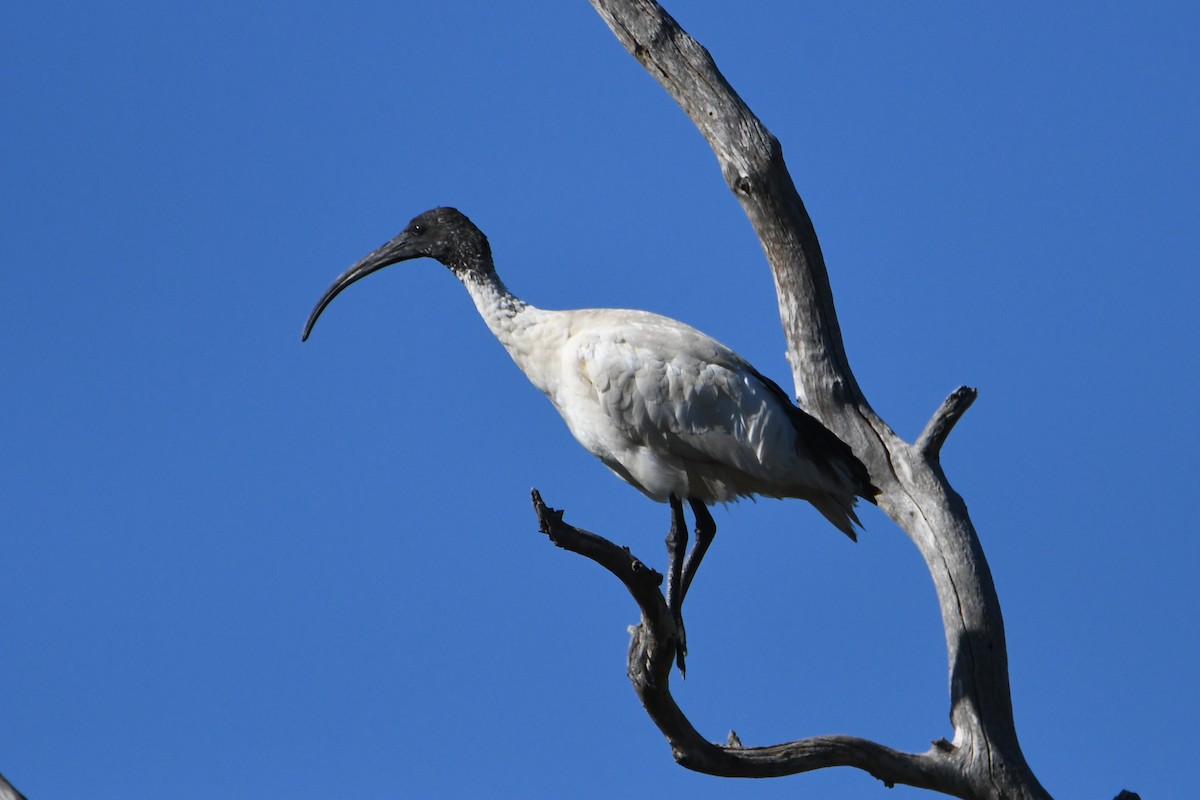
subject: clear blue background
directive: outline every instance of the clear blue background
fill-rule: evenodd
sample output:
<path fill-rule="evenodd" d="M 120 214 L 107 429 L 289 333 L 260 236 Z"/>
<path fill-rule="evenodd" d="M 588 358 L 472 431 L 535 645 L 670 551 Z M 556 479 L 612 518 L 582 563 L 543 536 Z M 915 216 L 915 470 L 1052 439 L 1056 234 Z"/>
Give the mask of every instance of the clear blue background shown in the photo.
<path fill-rule="evenodd" d="M 756 240 L 699 134 L 585 3 L 41 3 L 8 3 L 0 14 L 3 312 L 0 316 L 0 553 L 0 770 L 31 798 L 618 797 L 926 797 L 846 769 L 763 782 L 717 780 L 677 768 L 623 675 L 628 628 L 638 613 L 619 585 L 592 563 L 553 548 L 537 532 L 527 493 L 535 485 L 574 522 L 613 537 L 661 569 L 667 512 L 613 477 L 583 450 L 495 343 L 450 273 L 426 260 L 375 275 L 338 298 L 304 346 L 299 329 L 330 280 L 431 205 L 458 205 L 490 235 L 502 276 L 525 299 L 545 307 L 638 306 L 683 319 L 728 342 L 768 374 L 790 384 L 771 281 Z M 781 141 L 824 244 L 852 364 L 875 408 L 910 440 L 956 385 L 978 385 L 981 397 L 951 437 L 943 461 L 979 529 L 1004 604 L 1018 729 L 1030 763 L 1058 797 L 1110 798 L 1125 786 L 1155 798 L 1190 797 L 1197 695 L 1197 253 L 1200 116 L 1195 4 L 754 3 L 674 2 L 671 9 Z M 874 508 L 855 547 L 802 503 L 766 501 L 716 511 L 721 533 L 689 599 L 690 669 L 676 696 L 702 732 L 718 741 L 733 727 L 748 746 L 843 731 L 919 752 L 950 733 L 944 642 L 931 582 L 910 541 Z"/>

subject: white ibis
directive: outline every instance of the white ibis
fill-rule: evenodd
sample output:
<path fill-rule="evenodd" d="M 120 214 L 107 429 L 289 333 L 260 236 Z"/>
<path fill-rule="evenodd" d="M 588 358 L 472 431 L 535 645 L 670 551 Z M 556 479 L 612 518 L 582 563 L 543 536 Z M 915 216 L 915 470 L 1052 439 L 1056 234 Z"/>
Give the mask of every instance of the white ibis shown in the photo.
<path fill-rule="evenodd" d="M 405 260 L 428 257 L 443 263 L 464 284 L 485 322 L 533 384 L 549 398 L 579 442 L 621 478 L 655 501 L 671 505 L 667 601 L 679 628 L 681 668 L 683 652 L 682 602 L 717 528 L 706 505 L 754 495 L 807 500 L 841 531 L 854 540 L 856 495 L 871 500 L 877 492 L 865 468 L 846 445 L 812 416 L 793 405 L 786 393 L 728 347 L 684 323 L 645 311 L 608 309 L 546 310 L 531 306 L 514 295 L 496 274 L 488 239 L 465 215 L 452 208 L 435 208 L 416 217 L 400 234 L 352 266 L 330 286 L 309 317 L 302 338 L 306 340 L 320 314 L 342 290 L 377 270 Z M 696 520 L 696 542 L 685 560 L 688 536 L 681 501 L 688 500 Z"/>

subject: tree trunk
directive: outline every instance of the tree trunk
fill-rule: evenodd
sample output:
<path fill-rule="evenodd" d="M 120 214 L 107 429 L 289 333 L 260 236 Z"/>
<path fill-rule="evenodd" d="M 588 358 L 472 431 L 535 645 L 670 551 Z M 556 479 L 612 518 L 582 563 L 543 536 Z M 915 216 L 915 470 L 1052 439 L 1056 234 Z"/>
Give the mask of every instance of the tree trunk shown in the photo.
<path fill-rule="evenodd" d="M 935 584 L 945 630 L 950 674 L 950 715 L 955 731 L 954 741 L 939 740 L 924 754 L 903 753 L 854 736 L 822 736 L 770 747 L 744 748 L 735 740 L 720 746 L 702 739 L 672 699 L 668 689 L 675 631 L 651 572 L 622 547 L 568 525 L 534 493 L 541 525 L 557 544 L 597 559 L 625 582 L 642 609 L 643 622 L 635 631 L 630 654 L 630 676 L 645 706 L 684 766 L 712 774 L 742 777 L 773 777 L 833 766 L 853 766 L 867 771 L 889 786 L 900 782 L 964 798 L 1049 798 L 1023 757 L 1013 720 L 1003 620 L 991 574 L 963 500 L 948 483 L 938 457 L 950 430 L 976 397 L 975 389 L 960 387 L 937 410 L 916 443 L 906 443 L 874 412 L 854 377 L 844 349 L 825 264 L 813 225 L 786 168 L 780 145 L 723 78 L 708 53 L 653 0 L 590 0 L 620 41 L 678 102 L 712 147 L 727 183 L 742 205 L 761 242 L 774 277 L 798 402 L 850 445 L 869 470 L 882 509 L 908 534 L 925 560 Z"/>

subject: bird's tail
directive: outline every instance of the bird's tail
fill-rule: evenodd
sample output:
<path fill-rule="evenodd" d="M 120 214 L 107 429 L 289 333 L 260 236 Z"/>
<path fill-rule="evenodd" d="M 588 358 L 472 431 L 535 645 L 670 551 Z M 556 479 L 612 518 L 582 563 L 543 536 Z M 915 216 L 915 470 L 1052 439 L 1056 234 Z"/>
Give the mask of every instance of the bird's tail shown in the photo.
<path fill-rule="evenodd" d="M 861 528 L 862 526 L 854 510 L 856 499 L 853 495 L 839 495 L 823 493 L 806 499 L 828 520 L 852 540 L 857 541 L 855 526 Z"/>

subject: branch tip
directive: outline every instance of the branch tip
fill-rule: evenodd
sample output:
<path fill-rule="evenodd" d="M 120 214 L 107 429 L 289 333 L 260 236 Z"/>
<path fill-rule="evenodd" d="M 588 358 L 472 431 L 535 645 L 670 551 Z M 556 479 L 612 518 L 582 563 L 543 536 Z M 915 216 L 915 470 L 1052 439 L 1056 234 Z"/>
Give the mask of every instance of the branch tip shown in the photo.
<path fill-rule="evenodd" d="M 539 491 L 535 487 L 531 492 L 532 501 L 539 525 L 540 532 L 549 536 L 554 540 L 554 531 L 556 527 L 562 524 L 563 511 L 552 508 L 545 504 Z"/>
<path fill-rule="evenodd" d="M 916 447 L 927 459 L 936 460 L 939 456 L 942 448 L 952 429 L 978 396 L 978 391 L 975 387 L 960 386 L 950 394 L 935 413 L 916 442 Z"/>

